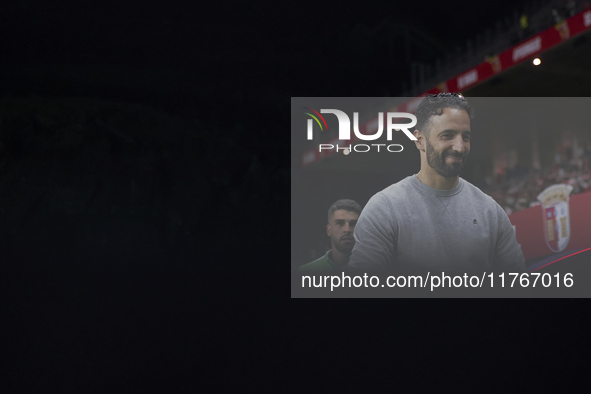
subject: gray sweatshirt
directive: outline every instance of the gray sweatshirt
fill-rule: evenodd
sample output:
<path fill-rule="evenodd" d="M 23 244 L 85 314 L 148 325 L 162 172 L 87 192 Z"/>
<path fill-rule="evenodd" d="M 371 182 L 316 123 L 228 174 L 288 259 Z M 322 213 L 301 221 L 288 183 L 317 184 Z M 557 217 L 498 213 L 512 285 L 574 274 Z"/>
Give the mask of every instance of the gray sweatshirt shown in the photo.
<path fill-rule="evenodd" d="M 453 273 L 490 271 L 494 269 L 509 272 L 525 272 L 524 257 L 506 213 L 493 199 L 468 182 L 460 178 L 458 186 L 450 190 L 435 189 L 424 184 L 414 174 L 376 194 L 368 202 L 360 216 L 354 232 L 356 242 L 348 266 L 349 273 L 380 273 L 396 269 Z"/>

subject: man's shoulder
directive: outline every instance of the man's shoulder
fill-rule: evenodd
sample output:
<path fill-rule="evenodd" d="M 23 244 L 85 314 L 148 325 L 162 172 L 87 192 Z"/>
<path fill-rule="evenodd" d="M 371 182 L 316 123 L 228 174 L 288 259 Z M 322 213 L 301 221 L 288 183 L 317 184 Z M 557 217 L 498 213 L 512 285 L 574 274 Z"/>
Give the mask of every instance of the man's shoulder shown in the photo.
<path fill-rule="evenodd" d="M 400 207 L 417 198 L 417 192 L 416 188 L 413 184 L 412 176 L 409 176 L 387 187 L 373 195 L 369 200 L 361 213 L 360 220 L 361 221 L 369 215 L 372 217 L 372 220 L 380 220 L 386 218 L 391 218 L 396 215 L 393 211 L 393 207 Z"/>
<path fill-rule="evenodd" d="M 483 212 L 488 212 L 497 215 L 506 216 L 505 210 L 496 202 L 494 198 L 480 190 L 478 187 L 463 179 L 464 185 L 464 189 L 465 195 L 469 200 L 473 202 L 477 202 L 481 207 Z"/>
<path fill-rule="evenodd" d="M 333 270 L 335 267 L 333 262 L 329 259 L 328 254 L 330 252 L 324 253 L 324 255 L 317 259 L 301 266 L 298 270 L 301 273 L 318 273 L 325 272 L 329 270 Z"/>
<path fill-rule="evenodd" d="M 406 195 L 410 191 L 414 190 L 412 183 L 413 183 L 413 179 L 411 178 L 415 175 L 409 176 L 385 188 L 375 195 L 382 195 L 388 198 L 393 198 L 400 197 Z"/>
<path fill-rule="evenodd" d="M 472 198 L 480 199 L 490 204 L 497 205 L 496 201 L 492 197 L 485 193 L 479 188 L 461 177 L 462 182 L 464 183 L 463 190 L 466 193 L 470 194 Z"/>

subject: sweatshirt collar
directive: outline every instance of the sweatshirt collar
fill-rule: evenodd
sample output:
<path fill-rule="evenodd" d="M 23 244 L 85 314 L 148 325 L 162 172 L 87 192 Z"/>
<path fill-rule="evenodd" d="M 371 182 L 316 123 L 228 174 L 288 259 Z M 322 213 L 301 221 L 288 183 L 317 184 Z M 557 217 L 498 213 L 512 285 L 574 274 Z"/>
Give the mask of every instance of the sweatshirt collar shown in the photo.
<path fill-rule="evenodd" d="M 460 176 L 458 184 L 455 188 L 447 190 L 433 188 L 423 183 L 418 179 L 417 174 L 414 174 L 411 178 L 411 183 L 416 187 L 423 192 L 435 195 L 441 197 L 449 197 L 458 194 L 463 188 L 465 182 Z"/>

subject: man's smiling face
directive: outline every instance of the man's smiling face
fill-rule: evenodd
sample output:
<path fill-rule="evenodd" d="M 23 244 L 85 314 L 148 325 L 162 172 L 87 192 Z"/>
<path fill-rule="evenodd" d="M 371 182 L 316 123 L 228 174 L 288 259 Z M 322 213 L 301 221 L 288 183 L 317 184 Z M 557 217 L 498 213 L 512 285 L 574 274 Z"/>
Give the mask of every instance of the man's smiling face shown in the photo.
<path fill-rule="evenodd" d="M 458 176 L 470 151 L 470 118 L 466 111 L 462 109 L 452 108 L 445 108 L 440 116 L 435 115 L 430 118 L 429 123 L 429 131 L 426 137 L 426 155 L 428 164 L 432 168 L 439 174 L 444 177 L 454 177 Z"/>

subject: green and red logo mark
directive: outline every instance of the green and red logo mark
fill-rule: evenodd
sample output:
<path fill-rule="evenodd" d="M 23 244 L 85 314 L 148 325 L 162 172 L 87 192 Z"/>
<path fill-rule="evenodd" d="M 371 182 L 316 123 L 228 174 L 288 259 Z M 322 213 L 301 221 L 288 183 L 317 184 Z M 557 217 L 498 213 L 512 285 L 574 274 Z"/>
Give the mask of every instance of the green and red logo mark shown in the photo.
<path fill-rule="evenodd" d="M 323 131 L 323 129 L 322 125 L 319 120 L 318 118 L 319 116 L 322 120 L 328 132 L 328 127 L 324 118 L 320 113 L 313 109 L 306 107 L 301 107 L 303 108 L 311 111 L 315 113 L 318 117 L 308 112 L 304 112 L 306 114 L 313 118 L 317 123 L 322 131 Z M 312 122 L 311 124 L 312 119 L 308 119 L 308 139 L 312 139 Z"/>

